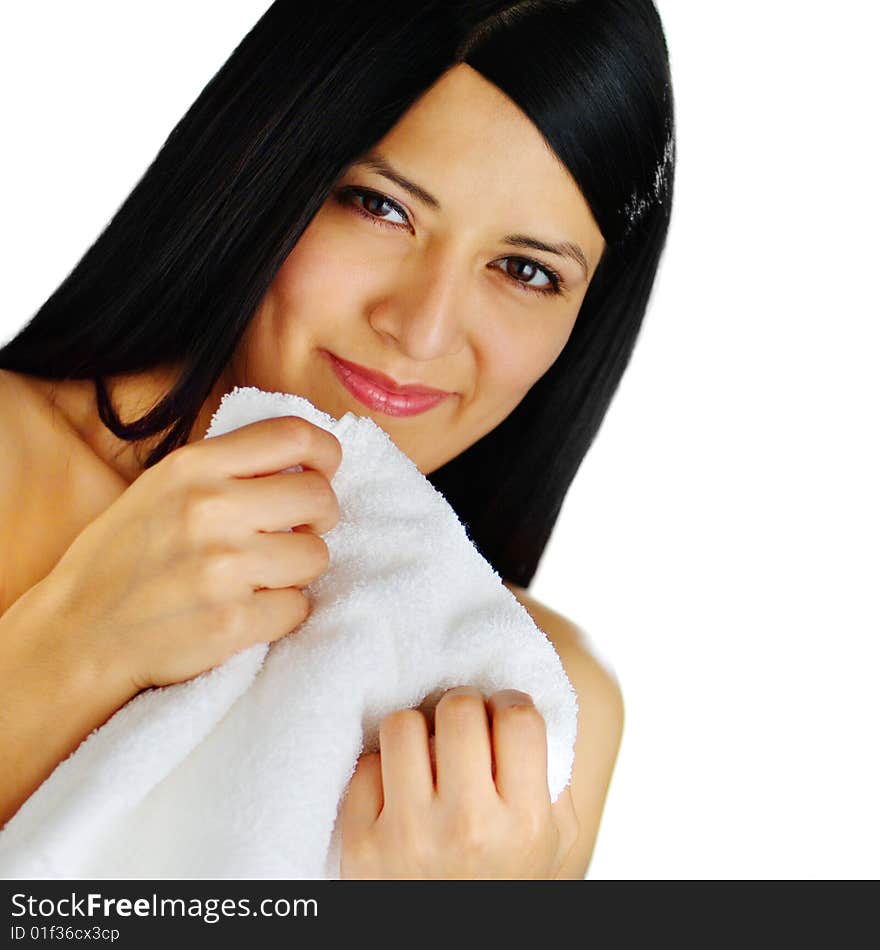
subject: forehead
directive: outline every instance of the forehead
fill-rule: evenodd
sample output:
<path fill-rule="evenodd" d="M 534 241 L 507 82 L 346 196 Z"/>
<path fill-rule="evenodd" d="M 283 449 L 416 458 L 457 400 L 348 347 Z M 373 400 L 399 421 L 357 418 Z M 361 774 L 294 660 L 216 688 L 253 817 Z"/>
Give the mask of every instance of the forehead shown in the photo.
<path fill-rule="evenodd" d="M 574 180 L 533 123 L 511 99 L 468 64 L 458 63 L 441 76 L 410 108 L 375 147 L 401 171 L 439 199 L 443 212 L 473 211 L 480 209 L 502 213 L 522 226 L 531 221 L 537 227 L 552 226 L 562 236 L 584 243 L 596 258 L 605 245 L 591 210 Z"/>

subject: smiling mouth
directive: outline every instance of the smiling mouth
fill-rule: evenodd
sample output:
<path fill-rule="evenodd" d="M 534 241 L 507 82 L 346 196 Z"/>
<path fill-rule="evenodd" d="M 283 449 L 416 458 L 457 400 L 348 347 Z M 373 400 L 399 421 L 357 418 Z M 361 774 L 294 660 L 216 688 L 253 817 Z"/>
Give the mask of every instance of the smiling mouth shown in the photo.
<path fill-rule="evenodd" d="M 328 351 L 322 351 L 330 362 L 335 374 L 340 382 L 351 395 L 368 408 L 390 416 L 403 417 L 417 415 L 429 410 L 454 394 L 435 390 L 430 390 L 426 387 L 404 387 L 405 391 L 395 391 L 385 388 L 375 379 L 363 374 L 357 365 L 341 360 Z"/>

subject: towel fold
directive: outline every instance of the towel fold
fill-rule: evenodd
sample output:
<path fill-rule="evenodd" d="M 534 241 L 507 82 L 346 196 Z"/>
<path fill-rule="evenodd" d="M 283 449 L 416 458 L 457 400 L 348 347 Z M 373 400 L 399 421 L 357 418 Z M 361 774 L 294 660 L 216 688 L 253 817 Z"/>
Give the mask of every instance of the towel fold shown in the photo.
<path fill-rule="evenodd" d="M 528 691 L 547 724 L 548 786 L 554 802 L 571 778 L 578 703 L 554 647 L 470 541 L 452 507 L 378 425 L 350 412 L 337 421 L 300 396 L 238 387 L 224 396 L 205 437 L 214 437 L 265 418 L 296 414 L 333 433 L 342 445 L 343 459 L 331 483 L 341 507 L 339 524 L 323 535 L 330 552 L 330 566 L 307 590 L 313 609 L 304 623 L 281 640 L 244 649 L 219 666 L 183 683 L 142 691 L 89 736 L 30 797 L 0 833 L 0 875 L 6 879 L 117 878 L 335 879 L 340 877 L 339 807 L 360 754 L 377 750 L 380 719 L 395 709 L 433 706 L 445 690 L 464 683 L 478 687 L 486 697 L 502 688 Z"/>

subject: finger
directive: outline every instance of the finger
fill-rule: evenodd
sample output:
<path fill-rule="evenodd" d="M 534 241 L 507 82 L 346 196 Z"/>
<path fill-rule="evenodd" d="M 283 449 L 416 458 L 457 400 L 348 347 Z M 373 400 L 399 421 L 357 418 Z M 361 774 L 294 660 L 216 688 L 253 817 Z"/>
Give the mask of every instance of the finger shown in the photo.
<path fill-rule="evenodd" d="M 285 415 L 251 423 L 219 436 L 202 439 L 181 448 L 201 471 L 229 477 L 250 477 L 272 474 L 297 465 L 322 472 L 329 482 L 341 463 L 342 454 L 341 444 L 333 434 L 300 417 Z"/>
<path fill-rule="evenodd" d="M 384 795 L 389 808 L 427 806 L 434 795 L 433 775 L 431 767 L 427 722 L 423 714 L 417 709 L 396 710 L 385 716 L 380 723 L 379 734 Z"/>
<path fill-rule="evenodd" d="M 382 809 L 384 804 L 380 756 L 378 752 L 363 754 L 359 759 L 346 791 L 340 811 L 341 833 L 345 836 L 373 825 Z"/>
<path fill-rule="evenodd" d="M 576 842 L 580 832 L 580 823 L 574 805 L 570 785 L 567 785 L 560 794 L 556 801 L 550 807 L 559 832 L 559 847 L 557 855 L 557 863 L 561 865 L 565 860 Z"/>
<path fill-rule="evenodd" d="M 308 525 L 316 534 L 322 534 L 332 529 L 338 523 L 340 510 L 337 495 L 322 473 L 308 469 L 302 472 L 282 473 L 251 478 L 234 478 L 225 483 L 222 496 L 224 505 L 229 511 L 227 523 L 254 531 L 284 531 L 295 526 Z"/>
<path fill-rule="evenodd" d="M 528 694 L 517 690 L 503 690 L 490 697 L 489 706 L 492 728 L 492 741 L 495 760 L 495 783 L 499 795 L 507 802 L 526 805 L 548 800 L 546 727 L 543 718 Z"/>
<path fill-rule="evenodd" d="M 259 590 L 253 593 L 245 604 L 246 628 L 249 633 L 249 642 L 254 644 L 259 642 L 266 643 L 275 641 L 293 632 L 307 619 L 311 612 L 311 602 L 307 594 L 298 588 L 293 588 Z"/>
<path fill-rule="evenodd" d="M 257 539 L 250 543 L 242 555 L 242 570 L 246 575 L 252 589 L 268 588 L 305 587 L 312 583 L 326 571 L 330 562 L 329 550 L 326 542 L 316 534 L 299 532 L 287 533 L 261 533 Z"/>
<path fill-rule="evenodd" d="M 492 750 L 484 697 L 480 690 L 467 685 L 449 690 L 441 697 L 434 710 L 435 754 L 437 777 L 437 793 L 442 798 L 474 801 L 483 799 L 487 796 L 498 797 L 492 778 Z"/>

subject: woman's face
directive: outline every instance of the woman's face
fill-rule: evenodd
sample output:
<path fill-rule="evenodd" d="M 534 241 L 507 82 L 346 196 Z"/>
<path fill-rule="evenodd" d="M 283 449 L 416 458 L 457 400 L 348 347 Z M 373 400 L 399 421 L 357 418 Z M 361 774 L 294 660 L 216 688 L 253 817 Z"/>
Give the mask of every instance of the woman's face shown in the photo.
<path fill-rule="evenodd" d="M 458 64 L 445 73 L 362 160 L 347 169 L 288 257 L 264 297 L 232 360 L 227 384 L 298 393 L 335 418 L 349 411 L 372 418 L 427 475 L 486 435 L 512 411 L 560 353 L 568 339 L 605 242 L 580 191 L 528 118 L 502 93 L 467 64 Z M 416 385 L 450 393 L 428 407 L 425 398 L 396 396 L 341 367 L 337 360 L 384 375 L 386 386 Z M 524 239 L 565 246 L 571 254 L 525 246 Z"/>

